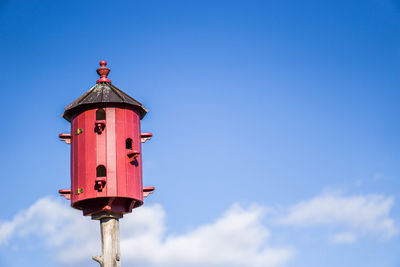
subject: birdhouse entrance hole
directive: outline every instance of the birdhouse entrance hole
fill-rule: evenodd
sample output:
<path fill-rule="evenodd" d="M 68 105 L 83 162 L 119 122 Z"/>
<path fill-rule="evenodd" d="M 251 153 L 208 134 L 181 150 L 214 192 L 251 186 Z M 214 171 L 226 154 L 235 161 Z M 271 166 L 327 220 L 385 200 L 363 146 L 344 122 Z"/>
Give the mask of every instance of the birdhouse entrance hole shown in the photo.
<path fill-rule="evenodd" d="M 106 167 L 103 165 L 98 165 L 96 169 L 96 170 L 95 189 L 99 191 L 100 192 L 102 191 L 106 183 Z"/>
<path fill-rule="evenodd" d="M 106 167 L 103 165 L 99 165 L 96 169 L 96 177 L 106 177 Z"/>
<path fill-rule="evenodd" d="M 100 134 L 104 131 L 106 124 L 106 113 L 104 109 L 98 109 L 96 112 L 95 132 L 99 134 Z"/>
<path fill-rule="evenodd" d="M 132 143 L 132 139 L 131 138 L 127 138 L 126 141 L 126 149 L 130 149 L 131 150 L 133 148 Z"/>
<path fill-rule="evenodd" d="M 106 120 L 106 114 L 104 109 L 98 109 L 96 112 L 96 120 Z"/>

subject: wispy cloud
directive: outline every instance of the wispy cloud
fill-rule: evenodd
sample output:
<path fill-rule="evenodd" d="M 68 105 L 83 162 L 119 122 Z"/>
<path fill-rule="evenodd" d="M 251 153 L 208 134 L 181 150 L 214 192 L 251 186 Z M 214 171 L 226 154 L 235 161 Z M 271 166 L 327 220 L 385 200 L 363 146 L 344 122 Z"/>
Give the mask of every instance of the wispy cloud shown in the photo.
<path fill-rule="evenodd" d="M 218 219 L 210 224 L 202 225 L 191 231 L 182 234 L 170 235 L 166 234 L 165 223 L 165 212 L 160 205 L 146 206 L 136 210 L 134 215 L 129 215 L 121 220 L 121 249 L 125 266 L 139 264 L 143 266 L 246 266 L 253 267 L 282 266 L 292 258 L 293 250 L 285 248 L 274 248 L 269 244 L 270 232 L 261 221 L 265 210 L 259 207 L 244 208 L 236 203 Z M 91 221 L 61 202 L 48 198 L 42 198 L 26 210 L 21 212 L 11 220 L 0 224 L 0 243 L 4 244 L 15 239 L 31 236 L 35 236 L 44 241 L 49 248 L 55 251 L 58 260 L 62 263 L 74 262 L 78 263 L 99 252 L 99 229 L 98 222 Z"/>
<path fill-rule="evenodd" d="M 334 243 L 348 243 L 348 244 L 356 242 L 356 237 L 353 233 L 349 232 L 340 232 L 342 233 L 337 233 L 331 236 L 331 241 Z"/>
<path fill-rule="evenodd" d="M 373 175 L 373 179 L 376 180 L 380 180 L 384 178 L 384 174 L 380 172 L 375 172 Z"/>
<path fill-rule="evenodd" d="M 382 239 L 389 239 L 396 235 L 398 231 L 394 221 L 389 215 L 394 203 L 394 198 L 385 196 L 373 194 L 369 195 L 358 195 L 346 196 L 340 193 L 335 193 L 329 192 L 301 202 L 290 207 L 278 220 L 279 223 L 286 225 L 293 225 L 307 227 L 328 225 L 346 231 L 347 235 L 339 234 L 333 239 L 339 242 L 342 241 L 355 241 L 357 235 L 375 235 Z"/>

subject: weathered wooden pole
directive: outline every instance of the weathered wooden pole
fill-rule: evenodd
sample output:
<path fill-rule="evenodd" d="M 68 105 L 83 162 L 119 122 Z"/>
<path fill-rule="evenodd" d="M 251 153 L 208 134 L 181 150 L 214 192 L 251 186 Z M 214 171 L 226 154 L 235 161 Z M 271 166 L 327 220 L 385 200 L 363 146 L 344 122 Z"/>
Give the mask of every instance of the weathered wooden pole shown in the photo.
<path fill-rule="evenodd" d="M 123 216 L 109 213 L 103 213 L 92 216 L 92 219 L 96 220 L 100 220 L 101 235 L 102 245 L 102 256 L 93 256 L 92 258 L 99 263 L 101 267 L 121 267 L 120 252 L 119 226 L 119 219 Z"/>

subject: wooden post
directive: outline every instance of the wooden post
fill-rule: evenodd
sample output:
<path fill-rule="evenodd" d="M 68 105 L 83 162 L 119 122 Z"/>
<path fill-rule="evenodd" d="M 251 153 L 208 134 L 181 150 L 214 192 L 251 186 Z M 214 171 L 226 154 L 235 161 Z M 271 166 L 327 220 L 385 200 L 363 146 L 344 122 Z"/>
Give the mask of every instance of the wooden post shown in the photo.
<path fill-rule="evenodd" d="M 102 256 L 93 256 L 92 258 L 99 263 L 101 267 L 121 267 L 120 252 L 119 227 L 119 219 L 123 216 L 109 213 L 100 213 L 102 214 L 93 215 L 92 219 L 96 220 L 100 220 L 101 235 L 102 245 Z"/>

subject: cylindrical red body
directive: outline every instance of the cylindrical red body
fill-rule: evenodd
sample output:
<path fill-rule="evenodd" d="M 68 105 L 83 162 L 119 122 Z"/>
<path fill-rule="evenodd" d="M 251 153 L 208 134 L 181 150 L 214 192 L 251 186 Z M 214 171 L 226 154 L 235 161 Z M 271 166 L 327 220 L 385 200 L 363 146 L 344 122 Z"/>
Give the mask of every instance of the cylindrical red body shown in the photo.
<path fill-rule="evenodd" d="M 124 104 L 118 105 L 107 104 L 102 107 L 90 108 L 73 115 L 71 123 L 71 204 L 74 208 L 81 209 L 85 215 L 91 215 L 103 211 L 108 211 L 122 214 L 131 212 L 132 208 L 142 205 L 143 201 L 142 168 L 140 114 L 133 106 Z M 106 117 L 102 117 L 103 109 Z"/>

